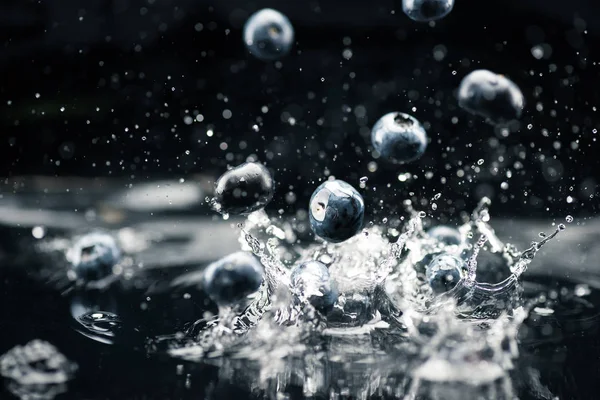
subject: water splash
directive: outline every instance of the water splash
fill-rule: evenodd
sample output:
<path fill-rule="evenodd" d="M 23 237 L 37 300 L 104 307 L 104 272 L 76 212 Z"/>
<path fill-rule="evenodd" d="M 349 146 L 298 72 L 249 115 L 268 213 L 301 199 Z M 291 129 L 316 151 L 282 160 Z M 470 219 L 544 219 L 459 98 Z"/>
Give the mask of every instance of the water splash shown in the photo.
<path fill-rule="evenodd" d="M 50 400 L 67 390 L 66 384 L 74 375 L 78 368 L 76 364 L 71 362 L 52 345 L 42 340 L 36 339 L 23 346 L 16 346 L 0 357 L 0 374 L 8 380 L 8 388 L 11 393 L 24 400 L 33 399 Z"/>
<path fill-rule="evenodd" d="M 423 227 L 428 214 L 414 209 L 411 202 L 404 203 L 408 215 L 403 230 L 391 236 L 398 239 L 390 243 L 389 227 L 371 224 L 362 232 L 342 243 L 318 243 L 308 239 L 302 214 L 291 220 L 272 219 L 263 211 L 254 212 L 238 225 L 240 247 L 258 256 L 266 273 L 262 285 L 245 303 L 220 308 L 217 315 L 207 315 L 189 325 L 183 332 L 151 338 L 146 348 L 151 352 L 165 351 L 175 357 L 191 360 L 218 360 L 224 379 L 232 379 L 232 370 L 244 370 L 248 386 L 259 389 L 276 399 L 286 384 L 300 380 L 305 396 L 331 396 L 331 390 L 360 399 L 375 395 L 413 398 L 446 390 L 450 399 L 456 385 L 476 387 L 479 394 L 497 392 L 509 399 L 513 390 L 509 373 L 517 357 L 516 332 L 532 308 L 522 300 L 519 280 L 540 249 L 557 235 L 563 226 L 522 252 L 500 240 L 490 225 L 489 200 L 484 198 L 465 222 L 458 229 L 462 238 L 459 244 L 447 244 L 426 233 Z M 338 299 L 333 308 L 323 313 L 315 309 L 290 283 L 292 266 L 312 260 L 320 261 L 328 267 L 331 278 L 339 289 Z M 432 259 L 443 252 L 464 259 L 461 281 L 448 292 L 436 296 L 427 282 L 425 269 Z M 105 312 L 91 312 L 76 319 L 81 333 L 112 343 L 121 329 L 120 318 Z M 510 274 L 505 280 L 490 283 L 477 280 L 478 259 L 484 251 L 501 255 Z M 356 364 L 368 369 L 369 373 L 351 373 L 345 366 Z"/>

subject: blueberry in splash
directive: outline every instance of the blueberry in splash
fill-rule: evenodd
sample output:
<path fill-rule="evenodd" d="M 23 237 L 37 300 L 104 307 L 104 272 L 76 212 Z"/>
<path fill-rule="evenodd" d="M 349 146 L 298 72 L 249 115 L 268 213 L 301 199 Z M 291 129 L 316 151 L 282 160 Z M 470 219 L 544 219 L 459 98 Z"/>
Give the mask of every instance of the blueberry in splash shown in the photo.
<path fill-rule="evenodd" d="M 350 238 L 360 231 L 362 227 L 364 218 L 364 202 L 362 196 L 349 184 L 341 180 L 325 181 L 314 192 L 310 200 L 309 209 L 309 217 L 312 229 L 315 234 L 329 242 L 336 243 L 342 242 Z"/>
<path fill-rule="evenodd" d="M 257 58 L 266 61 L 275 60 L 289 53 L 294 41 L 294 30 L 289 20 L 286 16 L 275 10 L 267 8 L 254 13 L 247 21 L 244 28 L 244 42 L 249 52 Z"/>
<path fill-rule="evenodd" d="M 449 254 L 443 254 L 433 259 L 433 260 L 426 269 L 426 278 L 431 288 L 435 294 L 440 294 L 448 291 L 455 287 L 461 278 L 461 269 L 463 262 L 462 260 Z"/>
<path fill-rule="evenodd" d="M 442 225 L 438 225 L 428 230 L 428 235 L 432 237 L 446 245 L 460 245 L 462 242 L 462 237 L 460 233 L 457 229 L 448 226 Z"/>
<path fill-rule="evenodd" d="M 294 268 L 291 275 L 291 282 L 292 288 L 296 289 L 300 295 L 306 298 L 316 308 L 320 310 L 326 310 L 332 307 L 337 300 L 338 296 L 337 288 L 331 279 L 330 274 L 325 264 L 318 261 L 310 261 L 301 264 Z"/>
<path fill-rule="evenodd" d="M 377 152 L 379 152 L 382 158 L 392 163 L 398 164 L 411 162 L 419 158 L 424 154 L 427 144 L 427 136 L 425 130 L 418 120 L 408 114 L 397 112 L 393 112 L 385 115 L 378 120 L 372 128 L 371 135 L 372 144 Z"/>
<path fill-rule="evenodd" d="M 463 78 L 458 90 L 458 103 L 460 107 L 473 114 L 481 116 L 493 123 L 501 123 L 510 121 L 520 117 L 524 106 L 524 98 L 522 93 L 518 86 L 509 79 L 502 75 L 497 74 L 490 71 L 481 69 L 473 71 Z"/>
<path fill-rule="evenodd" d="M 209 297 L 219 305 L 230 305 L 257 291 L 261 284 L 263 279 L 263 268 L 259 261 L 251 254 L 246 252 L 240 251 L 227 256 L 210 264 L 204 271 L 202 285 Z"/>
<path fill-rule="evenodd" d="M 438 20 L 446 16 L 452 11 L 454 4 L 454 0 L 403 0 L 402 3 L 403 12 L 411 19 L 418 22 L 425 22 Z"/>
<path fill-rule="evenodd" d="M 101 279 L 112 274 L 112 268 L 121 260 L 121 252 L 115 240 L 110 234 L 98 232 L 94 232 L 85 235 L 78 239 L 68 252 L 68 257 L 78 277 L 88 281 Z"/>
<path fill-rule="evenodd" d="M 260 163 L 248 162 L 240 165 L 224 173 L 216 182 L 214 205 L 217 210 L 222 213 L 233 214 L 247 214 L 253 212 L 262 208 L 272 200 L 274 193 L 274 181 L 268 169 Z"/>

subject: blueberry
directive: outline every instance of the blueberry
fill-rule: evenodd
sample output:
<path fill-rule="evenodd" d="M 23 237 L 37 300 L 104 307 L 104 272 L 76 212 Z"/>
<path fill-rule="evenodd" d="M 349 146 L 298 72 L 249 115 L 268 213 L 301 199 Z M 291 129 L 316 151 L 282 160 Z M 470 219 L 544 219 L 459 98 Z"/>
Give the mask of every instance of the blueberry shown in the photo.
<path fill-rule="evenodd" d="M 248 162 L 240 165 L 224 173 L 216 182 L 214 203 L 215 207 L 219 212 L 233 214 L 247 214 L 262 208 L 272 200 L 274 192 L 274 182 L 272 176 L 265 166 L 259 163 Z"/>
<path fill-rule="evenodd" d="M 427 253 L 419 260 L 415 262 L 414 267 L 416 271 L 421 272 L 425 272 L 427 268 L 436 257 L 444 253 L 437 251 L 439 252 L 435 252 Z"/>
<path fill-rule="evenodd" d="M 449 291 L 457 285 L 461 278 L 461 270 L 463 261 L 458 258 L 448 254 L 442 254 L 435 258 L 426 269 L 426 277 L 430 286 L 434 293 L 439 294 Z"/>
<path fill-rule="evenodd" d="M 403 0 L 402 3 L 403 12 L 411 19 L 418 22 L 426 22 L 440 19 L 446 16 L 452 11 L 454 4 L 454 0 Z"/>
<path fill-rule="evenodd" d="M 121 252 L 114 238 L 110 235 L 105 233 L 95 232 L 83 236 L 78 240 L 75 243 L 69 251 L 68 256 L 78 277 L 88 280 L 94 280 L 101 279 L 112 274 L 112 268 L 121 260 Z"/>
<path fill-rule="evenodd" d="M 428 235 L 445 244 L 446 245 L 460 245 L 462 242 L 462 237 L 460 233 L 457 229 L 450 227 L 442 225 L 438 225 L 428 230 Z"/>
<path fill-rule="evenodd" d="M 421 157 L 425 151 L 427 144 L 427 136 L 425 131 L 420 122 L 408 114 L 397 112 L 386 114 L 378 120 L 372 128 L 371 137 L 372 143 L 374 147 L 380 154 L 383 159 L 396 164 L 409 162 L 417 159 Z"/>
<path fill-rule="evenodd" d="M 316 235 L 330 242 L 335 243 L 342 242 L 352 237 L 362 228 L 364 216 L 364 202 L 362 197 L 352 186 L 342 180 L 325 181 L 314 192 L 310 200 L 309 211 L 309 217 L 312 229 Z"/>
<path fill-rule="evenodd" d="M 459 87 L 458 94 L 458 100 L 459 106 L 473 114 L 481 116 L 493 123 L 499 123 L 511 121 L 520 117 L 524 106 L 524 99 L 522 93 L 516 84 L 502 75 L 496 74 L 488 70 L 475 70 L 464 77 Z"/>
<path fill-rule="evenodd" d="M 266 61 L 275 60 L 289 53 L 294 41 L 294 30 L 288 18 L 276 10 L 266 8 L 254 13 L 247 21 L 244 28 L 244 41 L 249 52 L 257 58 Z"/>
<path fill-rule="evenodd" d="M 202 283 L 205 291 L 211 299 L 220 305 L 226 305 L 234 303 L 257 291 L 261 284 L 263 279 L 263 268 L 259 261 L 252 254 L 241 251 L 229 255 L 208 265 L 204 271 Z"/>
<path fill-rule="evenodd" d="M 338 299 L 338 292 L 336 286 L 332 281 L 326 265 L 318 261 L 310 261 L 299 265 L 293 269 L 291 276 L 291 281 L 292 287 L 299 291 L 301 295 L 305 296 L 314 307 L 320 310 L 326 310 L 332 307 Z"/>

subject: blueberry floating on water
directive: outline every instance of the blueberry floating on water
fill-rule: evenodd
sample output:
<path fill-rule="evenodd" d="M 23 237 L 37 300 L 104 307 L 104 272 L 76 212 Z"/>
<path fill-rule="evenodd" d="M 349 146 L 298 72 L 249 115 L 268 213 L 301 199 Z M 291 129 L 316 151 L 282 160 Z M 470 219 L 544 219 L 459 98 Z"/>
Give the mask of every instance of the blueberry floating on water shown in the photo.
<path fill-rule="evenodd" d="M 422 156 L 425 151 L 427 144 L 427 136 L 424 129 L 418 120 L 408 114 L 397 112 L 393 112 L 385 115 L 378 120 L 373 127 L 371 133 L 371 139 L 374 147 L 380 154 L 383 159 L 396 164 L 405 163 L 416 160 Z"/>
<path fill-rule="evenodd" d="M 452 10 L 454 5 L 454 0 L 403 0 L 402 3 L 403 12 L 411 19 L 418 22 L 425 22 L 437 20 L 442 18 L 449 14 Z"/>
<path fill-rule="evenodd" d="M 461 278 L 461 269 L 463 262 L 458 258 L 448 254 L 442 254 L 435 258 L 426 269 L 426 277 L 429 284 L 434 293 L 439 294 L 446 292 L 454 288 Z"/>
<path fill-rule="evenodd" d="M 244 27 L 244 42 L 249 52 L 257 58 L 266 61 L 275 60 L 289 53 L 294 41 L 294 30 L 289 20 L 286 16 L 275 10 L 267 8 L 259 11 L 250 16 Z"/>
<path fill-rule="evenodd" d="M 362 197 L 352 186 L 342 180 L 325 181 L 314 192 L 310 200 L 309 211 L 309 217 L 312 229 L 316 235 L 330 242 L 335 243 L 342 242 L 352 237 L 362 228 L 364 216 L 364 202 Z"/>
<path fill-rule="evenodd" d="M 299 265 L 293 269 L 291 276 L 291 285 L 317 309 L 321 310 L 325 310 L 332 307 L 337 300 L 338 296 L 337 288 L 331 279 L 330 274 L 325 264 L 318 261 L 310 261 Z"/>
<path fill-rule="evenodd" d="M 121 260 L 121 252 L 114 238 L 110 235 L 106 233 L 95 232 L 83 236 L 78 240 L 68 252 L 68 256 L 78 277 L 87 280 L 96 280 L 101 279 L 112 274 L 112 268 Z"/>
<path fill-rule="evenodd" d="M 473 114 L 481 116 L 493 123 L 501 123 L 516 119 L 520 117 L 524 106 L 524 98 L 522 93 L 517 85 L 509 79 L 503 76 L 484 69 L 473 71 L 463 78 L 458 91 L 458 102 L 459 106 Z"/>
<path fill-rule="evenodd" d="M 428 234 L 432 237 L 446 245 L 460 245 L 462 242 L 462 238 L 460 232 L 456 229 L 443 225 L 438 225 L 428 230 Z"/>
<path fill-rule="evenodd" d="M 248 162 L 240 165 L 224 173 L 216 182 L 214 205 L 216 210 L 222 213 L 235 214 L 247 214 L 263 208 L 272 200 L 274 193 L 274 181 L 268 169 L 260 163 Z"/>
<path fill-rule="evenodd" d="M 257 291 L 261 284 L 263 279 L 263 268 L 259 261 L 252 255 L 246 252 L 241 251 L 229 255 L 207 266 L 204 272 L 203 281 L 203 287 L 209 297 L 219 305 L 230 305 L 244 298 L 250 294 Z"/>

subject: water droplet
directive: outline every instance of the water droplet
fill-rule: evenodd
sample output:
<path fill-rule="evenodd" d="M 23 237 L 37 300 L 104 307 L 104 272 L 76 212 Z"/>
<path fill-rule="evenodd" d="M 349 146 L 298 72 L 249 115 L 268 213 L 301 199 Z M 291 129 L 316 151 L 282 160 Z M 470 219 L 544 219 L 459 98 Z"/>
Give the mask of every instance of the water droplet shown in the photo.
<path fill-rule="evenodd" d="M 41 239 L 45 236 L 46 232 L 45 228 L 42 226 L 35 226 L 32 230 L 32 236 L 37 239 Z"/>
<path fill-rule="evenodd" d="M 122 327 L 122 322 L 116 314 L 104 311 L 91 311 L 76 318 L 76 321 L 80 324 L 74 329 L 85 336 L 103 343 L 112 344 L 117 333 Z"/>
<path fill-rule="evenodd" d="M 574 219 L 571 215 L 567 215 L 565 219 L 567 223 L 572 223 Z"/>

